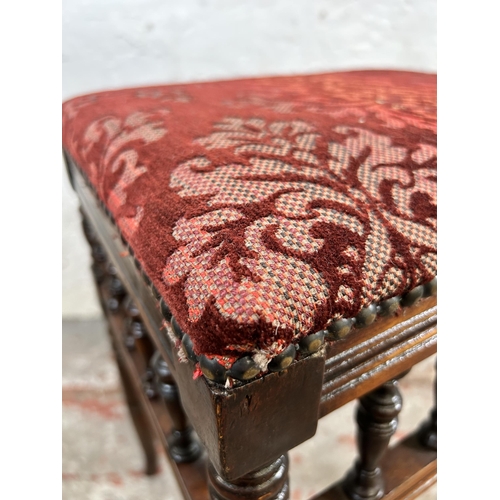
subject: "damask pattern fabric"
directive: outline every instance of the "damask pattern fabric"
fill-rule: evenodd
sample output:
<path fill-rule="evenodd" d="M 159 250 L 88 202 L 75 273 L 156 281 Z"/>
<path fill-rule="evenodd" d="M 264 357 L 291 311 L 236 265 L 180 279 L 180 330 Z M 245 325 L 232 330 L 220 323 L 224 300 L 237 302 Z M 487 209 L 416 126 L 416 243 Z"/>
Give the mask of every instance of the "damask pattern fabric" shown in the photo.
<path fill-rule="evenodd" d="M 142 266 L 171 309 L 182 329 L 191 336 L 197 354 L 228 355 L 252 352 L 278 354 L 292 341 L 325 328 L 331 320 L 354 316 L 365 306 L 401 294 L 436 276 L 436 75 L 388 71 L 366 71 L 290 77 L 282 77 L 164 86 L 104 92 L 73 99 L 63 104 L 63 145 L 105 203 Z"/>

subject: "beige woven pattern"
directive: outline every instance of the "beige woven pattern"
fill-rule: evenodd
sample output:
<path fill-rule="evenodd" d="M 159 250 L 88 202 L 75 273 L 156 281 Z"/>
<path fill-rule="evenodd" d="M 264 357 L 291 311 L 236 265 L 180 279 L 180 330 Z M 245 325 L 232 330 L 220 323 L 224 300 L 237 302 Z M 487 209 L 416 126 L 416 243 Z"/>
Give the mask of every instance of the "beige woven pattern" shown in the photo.
<path fill-rule="evenodd" d="M 411 202 L 413 193 L 425 193 L 432 202 L 436 202 L 435 169 L 410 170 L 401 165 L 410 154 L 414 162 L 422 164 L 436 156 L 435 148 L 424 144 L 411 153 L 404 147 L 393 145 L 391 138 L 360 127 L 336 126 L 333 132 L 347 136 L 344 140 L 328 142 L 328 160 L 322 165 L 315 152 L 319 135 L 313 125 L 302 121 L 277 121 L 267 124 L 264 120 L 229 117 L 214 125 L 213 133 L 193 141 L 208 149 L 229 149 L 242 158 L 241 163 L 215 165 L 205 157 L 196 157 L 178 166 L 172 173 L 170 185 L 182 197 L 208 195 L 206 203 L 207 215 L 177 222 L 173 235 L 182 245 L 168 260 L 164 275 L 167 285 L 173 285 L 186 276 L 184 288 L 189 308 L 189 320 L 195 322 L 202 316 L 208 297 L 213 297 L 221 315 L 242 324 L 257 323 L 263 319 L 277 328 L 290 328 L 298 333 L 310 329 L 314 309 L 333 302 L 340 311 L 357 306 L 362 307 L 386 298 L 396 291 L 404 278 L 404 258 L 395 251 L 389 232 L 390 227 L 409 240 L 412 254 L 431 274 L 436 272 L 435 254 L 421 252 L 421 246 L 435 248 L 435 229 L 405 218 L 412 215 Z M 350 246 L 344 253 L 350 264 L 339 265 L 336 270 L 341 281 L 333 296 L 323 274 L 305 257 L 317 254 L 325 244 L 324 238 L 316 236 L 314 228 L 322 223 L 344 228 L 363 239 L 363 247 Z M 244 232 L 245 245 L 252 257 L 241 256 L 238 261 L 253 277 L 235 277 L 229 257 L 213 261 L 221 247 L 210 247 L 210 242 L 228 221 L 245 220 L 245 207 L 271 201 L 275 213 L 252 222 Z M 397 213 L 386 210 L 382 188 L 389 181 L 392 186 L 389 191 Z M 262 236 L 269 230 L 284 250 L 270 249 Z M 353 158 L 363 158 L 357 169 L 355 186 L 349 178 Z M 361 269 L 361 295 L 348 284 L 358 280 Z M 279 159 L 287 156 L 297 160 L 293 163 Z M 302 179 L 286 181 L 289 176 Z"/>

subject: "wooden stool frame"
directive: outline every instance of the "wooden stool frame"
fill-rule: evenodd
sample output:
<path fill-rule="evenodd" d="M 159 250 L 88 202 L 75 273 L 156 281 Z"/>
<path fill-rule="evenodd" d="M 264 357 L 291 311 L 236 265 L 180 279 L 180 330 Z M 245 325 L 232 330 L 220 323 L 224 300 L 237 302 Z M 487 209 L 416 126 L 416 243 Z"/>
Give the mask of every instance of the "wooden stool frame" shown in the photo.
<path fill-rule="evenodd" d="M 66 157 L 70 178 L 80 200 L 85 234 L 92 248 L 93 270 L 100 301 L 109 325 L 109 331 L 131 414 L 146 455 L 146 474 L 156 472 L 155 436 L 161 440 L 185 498 L 194 500 L 221 499 L 285 499 L 289 496 L 287 451 L 315 435 L 318 419 L 356 398 L 360 400 L 357 412 L 359 458 L 345 477 L 315 498 L 339 500 L 413 499 L 436 481 L 436 432 L 437 405 L 421 428 L 394 446 L 388 448 L 390 437 L 395 433 L 401 402 L 397 380 L 419 362 L 435 353 L 437 344 L 437 306 L 435 297 L 425 297 L 393 318 L 379 318 L 372 324 L 338 341 L 328 342 L 315 354 L 295 362 L 283 371 L 270 374 L 229 390 L 202 377 L 193 378 L 194 362 L 179 362 L 176 348 L 166 333 L 165 322 L 159 302 L 144 279 L 130 251 L 124 244 L 114 224 L 73 162 Z"/>

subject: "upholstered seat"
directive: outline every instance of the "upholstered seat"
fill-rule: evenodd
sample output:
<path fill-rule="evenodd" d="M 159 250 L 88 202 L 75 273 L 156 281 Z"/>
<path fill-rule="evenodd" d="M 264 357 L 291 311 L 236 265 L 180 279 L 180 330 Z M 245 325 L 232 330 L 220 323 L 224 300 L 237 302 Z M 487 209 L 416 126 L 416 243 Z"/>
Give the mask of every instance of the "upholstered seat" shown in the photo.
<path fill-rule="evenodd" d="M 208 377 L 222 383 L 229 378 L 244 380 L 287 366 L 296 356 L 311 353 L 326 339 L 336 341 L 375 321 L 378 315 L 398 314 L 400 309 L 436 291 L 436 75 L 386 71 L 365 71 L 141 88 L 104 92 L 72 99 L 63 106 L 63 143 L 66 154 L 88 181 L 114 221 L 142 273 L 156 293 L 166 317 L 173 315 L 171 334 Z"/>
<path fill-rule="evenodd" d="M 84 231 L 92 250 L 92 268 L 129 408 L 146 456 L 146 472 L 156 472 L 156 435 L 162 442 L 186 500 L 285 499 L 289 497 L 287 451 L 315 435 L 318 419 L 359 397 L 356 421 L 359 457 L 351 471 L 317 498 L 368 500 L 413 498 L 436 479 L 437 405 L 416 432 L 390 448 L 402 402 L 397 381 L 417 363 L 437 351 L 436 208 L 436 75 L 385 71 L 366 71 L 129 89 L 88 95 L 63 104 L 63 145 L 70 178 L 80 201 Z"/>

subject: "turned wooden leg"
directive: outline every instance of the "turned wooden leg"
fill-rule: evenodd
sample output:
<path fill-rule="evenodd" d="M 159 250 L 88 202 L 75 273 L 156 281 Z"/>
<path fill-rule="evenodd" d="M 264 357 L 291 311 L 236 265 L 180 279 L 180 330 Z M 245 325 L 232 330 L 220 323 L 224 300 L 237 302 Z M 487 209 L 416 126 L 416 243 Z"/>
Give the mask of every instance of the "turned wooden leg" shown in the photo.
<path fill-rule="evenodd" d="M 200 456 L 202 449 L 194 435 L 181 404 L 177 386 L 168 366 L 161 356 L 159 352 L 156 352 L 151 361 L 151 365 L 154 376 L 154 383 L 155 391 L 164 402 L 172 423 L 172 432 L 167 438 L 169 452 L 174 461 L 178 463 L 185 463 L 194 461 Z"/>
<path fill-rule="evenodd" d="M 422 445 L 433 450 L 437 450 L 437 373 L 434 382 L 434 406 L 430 413 L 428 420 L 422 425 L 418 434 L 419 439 Z M 436 370 L 437 368 L 437 362 L 436 364 Z"/>
<path fill-rule="evenodd" d="M 142 359 L 148 364 L 154 353 L 154 346 L 147 334 L 146 329 L 141 319 L 139 309 L 131 297 L 127 297 L 124 302 L 124 307 L 123 307 L 126 318 L 126 330 L 124 333 L 124 342 L 130 350 L 137 349 L 141 354 Z"/>
<path fill-rule="evenodd" d="M 283 455 L 275 461 L 270 464 L 231 482 L 222 477 L 210 463 L 208 467 L 209 488 L 210 498 L 214 500 L 285 500 L 289 498 L 288 461 L 288 455 Z"/>
<path fill-rule="evenodd" d="M 107 287 L 109 295 L 106 305 L 107 309 L 113 314 L 118 314 L 123 311 L 121 311 L 121 305 L 124 300 L 126 296 L 126 291 L 124 286 L 122 282 L 117 273 L 117 271 L 114 265 L 108 262 L 106 269 L 106 273 Z"/>
<path fill-rule="evenodd" d="M 137 395 L 133 380 L 128 372 L 114 343 L 113 335 L 110 333 L 124 390 L 129 410 L 146 457 L 146 466 L 145 471 L 147 475 L 152 475 L 156 473 L 158 469 L 157 464 L 157 458 L 155 446 L 155 438 L 143 406 L 140 399 Z M 107 308 L 113 314 L 120 314 L 127 318 L 127 311 L 123 312 L 122 304 L 126 297 L 126 292 L 121 282 L 116 273 L 116 269 L 109 263 L 107 267 L 109 293 L 110 297 L 107 301 Z"/>
<path fill-rule="evenodd" d="M 154 386 L 154 374 L 150 363 L 155 351 L 154 345 L 148 335 L 145 327 L 140 316 L 140 311 L 131 297 L 127 297 L 124 302 L 123 307 L 125 315 L 125 327 L 123 339 L 129 351 L 137 350 L 143 362 L 142 375 L 143 390 L 150 399 L 156 397 L 156 390 Z"/>
<path fill-rule="evenodd" d="M 402 407 L 402 399 L 398 387 L 398 380 L 391 380 L 364 396 L 360 398 L 357 413 L 358 432 L 357 437 L 359 453 L 359 457 L 354 467 L 348 475 L 343 485 L 343 489 L 349 498 L 353 500 L 378 500 L 384 496 L 384 484 L 382 472 L 379 466 L 380 461 L 388 446 L 391 437 L 397 429 L 397 417 Z"/>
<path fill-rule="evenodd" d="M 133 383 L 116 349 L 115 353 L 118 366 L 126 399 L 132 419 L 145 454 L 146 461 L 145 474 L 152 475 L 158 471 L 157 462 L 157 457 L 155 445 L 155 439 L 149 423 L 144 409 L 133 385 Z"/>
<path fill-rule="evenodd" d="M 80 209 L 84 233 L 91 247 L 92 261 L 92 269 L 100 302 L 106 319 L 108 313 L 121 314 L 121 304 L 126 295 L 126 291 L 118 276 L 115 268 L 108 260 L 105 252 L 92 226 L 86 217 L 84 212 Z M 151 475 L 157 473 L 157 459 L 154 436 L 152 432 L 143 407 L 124 364 L 116 347 L 111 331 L 110 336 L 126 399 L 132 419 L 146 457 L 146 474 Z M 108 287 L 108 297 L 106 301 L 100 287 Z"/>
<path fill-rule="evenodd" d="M 154 435 L 139 396 L 137 395 L 134 383 L 124 364 L 119 352 L 115 345 L 112 333 L 110 331 L 110 336 L 113 346 L 127 402 L 132 419 L 145 454 L 146 461 L 145 474 L 152 475 L 156 473 L 158 469 Z M 126 291 L 116 273 L 116 269 L 109 262 L 106 267 L 107 277 L 106 277 L 109 295 L 109 297 L 105 305 L 112 314 L 119 314 L 123 315 L 122 307 L 122 303 L 126 296 Z"/>
<path fill-rule="evenodd" d="M 82 226 L 84 234 L 91 248 L 92 265 L 91 267 L 98 294 L 98 297 L 103 311 L 106 311 L 106 305 L 103 301 L 102 293 L 100 293 L 99 286 L 103 283 L 106 278 L 106 274 L 107 256 L 97 237 L 96 233 L 88 220 L 84 212 L 80 206 L 80 212 L 82 219 Z"/>

